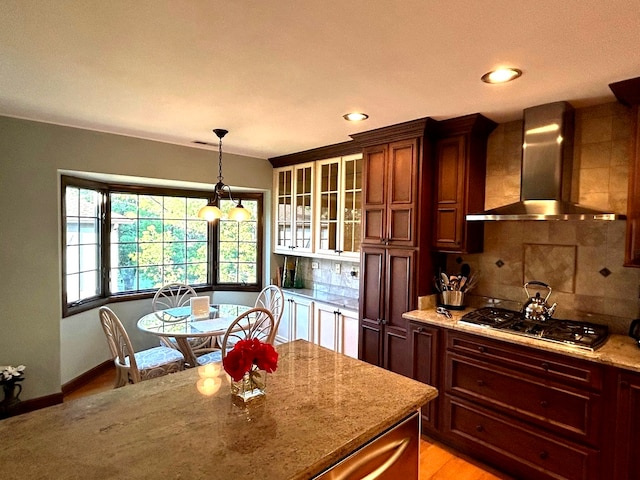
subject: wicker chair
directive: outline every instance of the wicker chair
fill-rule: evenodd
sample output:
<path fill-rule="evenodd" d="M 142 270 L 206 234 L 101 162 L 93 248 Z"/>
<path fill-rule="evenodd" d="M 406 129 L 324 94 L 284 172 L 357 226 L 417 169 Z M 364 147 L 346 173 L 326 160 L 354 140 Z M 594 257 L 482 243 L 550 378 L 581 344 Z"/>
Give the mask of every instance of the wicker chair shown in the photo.
<path fill-rule="evenodd" d="M 168 374 L 177 372 L 184 369 L 184 356 L 178 350 L 163 346 L 156 347 L 138 352 L 134 352 L 130 339 L 123 325 L 115 313 L 109 307 L 100 307 L 99 312 L 100 321 L 105 334 L 116 369 L 116 378 L 114 388 L 118 388 L 130 383 L 135 383 Z"/>
<path fill-rule="evenodd" d="M 271 336 L 268 340 L 268 343 L 274 344 L 275 338 L 284 309 L 284 295 L 282 289 L 275 285 L 269 285 L 261 291 L 256 300 L 255 305 L 256 308 L 263 308 L 271 312 L 274 318 L 274 326 L 271 332 Z"/>
<path fill-rule="evenodd" d="M 191 286 L 180 283 L 170 283 L 160 288 L 156 293 L 152 301 L 152 308 L 154 312 L 171 308 L 182 307 L 188 305 L 191 297 L 197 296 L 196 292 Z M 194 337 L 188 339 L 188 343 L 196 356 L 210 351 L 214 340 L 212 337 Z M 173 348 L 177 348 L 174 338 L 169 338 L 161 337 L 160 341 L 163 345 Z"/>

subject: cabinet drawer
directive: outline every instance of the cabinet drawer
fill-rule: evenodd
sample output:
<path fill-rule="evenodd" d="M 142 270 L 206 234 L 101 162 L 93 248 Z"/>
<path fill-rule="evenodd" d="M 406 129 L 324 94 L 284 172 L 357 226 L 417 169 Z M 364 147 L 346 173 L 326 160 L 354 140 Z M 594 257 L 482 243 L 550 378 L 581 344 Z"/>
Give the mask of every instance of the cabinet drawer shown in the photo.
<path fill-rule="evenodd" d="M 516 346 L 480 337 L 451 332 L 447 332 L 447 348 L 451 351 L 473 356 L 494 364 L 499 364 L 510 368 L 514 368 L 521 372 L 528 372 L 540 378 L 555 380 L 567 384 L 590 388 L 596 391 L 601 391 L 603 387 L 603 367 L 597 364 L 547 352 L 543 352 L 521 346 Z"/>
<path fill-rule="evenodd" d="M 601 411 L 601 398 L 598 394 L 556 384 L 473 359 L 460 357 L 448 352 L 446 364 L 446 383 L 445 388 L 448 393 L 464 396 L 511 415 L 517 415 L 519 419 L 530 422 L 583 442 L 595 444 L 598 439 L 599 416 Z"/>
<path fill-rule="evenodd" d="M 445 399 L 446 411 L 450 412 L 446 419 L 445 431 L 468 448 L 476 452 L 480 451 L 485 453 L 484 457 L 491 463 L 505 466 L 508 470 L 518 474 L 517 478 L 526 478 L 583 479 L 598 478 L 599 460 L 599 451 L 568 442 L 515 421 L 446 395 Z"/>

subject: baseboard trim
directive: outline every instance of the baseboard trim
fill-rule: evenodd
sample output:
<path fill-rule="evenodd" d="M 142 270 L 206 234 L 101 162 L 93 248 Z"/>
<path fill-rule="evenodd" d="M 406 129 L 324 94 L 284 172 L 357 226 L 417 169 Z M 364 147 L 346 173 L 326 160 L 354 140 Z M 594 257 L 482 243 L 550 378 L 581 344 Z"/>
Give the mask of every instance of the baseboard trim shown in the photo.
<path fill-rule="evenodd" d="M 106 372 L 114 367 L 113 360 L 107 360 L 66 383 L 62 385 L 61 389 L 62 391 L 62 395 L 67 395 L 72 392 L 87 384 L 98 376 Z"/>

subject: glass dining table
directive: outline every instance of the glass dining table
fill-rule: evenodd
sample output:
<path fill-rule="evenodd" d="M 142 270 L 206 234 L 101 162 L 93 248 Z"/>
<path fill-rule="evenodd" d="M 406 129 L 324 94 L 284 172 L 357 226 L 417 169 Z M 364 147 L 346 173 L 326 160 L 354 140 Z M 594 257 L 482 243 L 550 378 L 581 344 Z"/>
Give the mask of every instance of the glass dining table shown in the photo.
<path fill-rule="evenodd" d="M 138 330 L 169 339 L 174 338 L 178 349 L 182 352 L 189 367 L 198 366 L 197 359 L 187 339 L 197 337 L 212 337 L 223 336 L 233 321 L 240 315 L 253 308 L 252 306 L 229 304 L 210 305 L 209 318 L 195 317 L 191 315 L 191 310 L 189 306 L 171 308 L 147 314 L 140 318 L 137 323 Z"/>

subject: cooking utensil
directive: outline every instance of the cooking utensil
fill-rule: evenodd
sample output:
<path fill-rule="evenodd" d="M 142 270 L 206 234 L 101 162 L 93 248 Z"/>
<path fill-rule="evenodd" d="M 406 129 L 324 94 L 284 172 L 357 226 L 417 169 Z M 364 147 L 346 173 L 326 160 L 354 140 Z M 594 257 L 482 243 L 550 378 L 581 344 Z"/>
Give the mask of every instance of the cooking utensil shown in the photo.
<path fill-rule="evenodd" d="M 442 272 L 441 274 L 441 278 L 443 283 L 443 289 L 445 289 L 445 290 L 449 288 L 450 284 L 449 278 L 446 273 Z"/>

